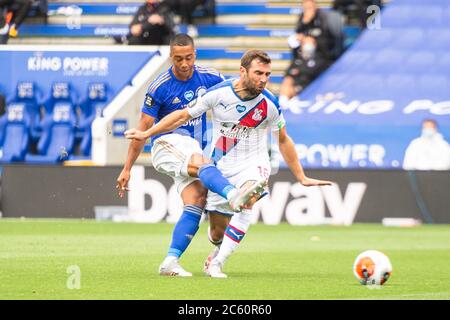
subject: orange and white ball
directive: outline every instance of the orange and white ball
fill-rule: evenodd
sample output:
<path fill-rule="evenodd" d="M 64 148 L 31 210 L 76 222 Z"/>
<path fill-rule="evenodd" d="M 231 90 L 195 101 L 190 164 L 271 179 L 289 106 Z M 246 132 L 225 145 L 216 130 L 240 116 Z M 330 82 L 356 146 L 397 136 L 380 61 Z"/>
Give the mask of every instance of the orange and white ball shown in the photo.
<path fill-rule="evenodd" d="M 367 250 L 358 255 L 354 263 L 353 267 L 353 271 L 355 276 L 361 284 L 366 285 L 382 285 L 388 280 L 392 273 L 392 266 L 390 261 L 388 257 L 383 253 L 379 251 L 375 250 Z"/>

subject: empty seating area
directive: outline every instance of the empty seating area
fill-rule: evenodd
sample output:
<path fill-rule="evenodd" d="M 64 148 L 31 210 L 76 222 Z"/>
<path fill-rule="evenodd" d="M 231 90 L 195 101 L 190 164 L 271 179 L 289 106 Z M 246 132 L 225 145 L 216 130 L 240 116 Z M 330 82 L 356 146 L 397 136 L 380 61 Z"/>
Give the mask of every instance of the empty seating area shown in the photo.
<path fill-rule="evenodd" d="M 52 84 L 49 92 L 42 92 L 38 83 L 24 81 L 17 83 L 15 96 L 7 100 L 5 114 L 0 117 L 0 137 L 1 161 L 4 163 L 24 161 L 28 163 L 57 163 L 67 160 L 89 158 L 91 153 L 91 143 L 92 139 L 91 126 L 95 118 L 102 116 L 102 112 L 110 97 L 107 84 L 102 82 L 88 83 L 85 92 L 76 92 L 70 82 L 57 81 Z"/>

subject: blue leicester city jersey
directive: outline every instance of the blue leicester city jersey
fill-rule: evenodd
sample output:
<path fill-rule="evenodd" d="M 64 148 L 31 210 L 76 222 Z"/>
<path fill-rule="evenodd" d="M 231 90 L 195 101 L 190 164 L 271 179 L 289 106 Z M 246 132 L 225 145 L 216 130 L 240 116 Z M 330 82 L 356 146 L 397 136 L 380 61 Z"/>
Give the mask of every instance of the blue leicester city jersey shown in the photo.
<path fill-rule="evenodd" d="M 164 117 L 174 111 L 190 107 L 196 103 L 196 99 L 205 93 L 207 89 L 224 80 L 224 78 L 219 72 L 214 69 L 200 66 L 194 66 L 194 71 L 192 77 L 185 81 L 180 80 L 175 77 L 171 68 L 166 72 L 158 76 L 149 86 L 145 97 L 144 104 L 142 108 L 142 112 L 155 118 L 155 124 Z M 206 145 L 206 113 L 199 117 L 190 120 L 182 126 L 171 132 L 165 133 L 152 137 L 152 142 L 164 134 L 174 133 L 191 136 L 198 141 L 203 150 Z"/>

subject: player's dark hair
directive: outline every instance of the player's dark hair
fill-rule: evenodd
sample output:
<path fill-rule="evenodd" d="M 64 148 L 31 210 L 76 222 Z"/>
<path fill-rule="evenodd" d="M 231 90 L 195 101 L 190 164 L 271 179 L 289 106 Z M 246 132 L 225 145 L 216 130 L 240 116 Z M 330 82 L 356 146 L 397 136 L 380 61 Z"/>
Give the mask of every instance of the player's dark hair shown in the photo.
<path fill-rule="evenodd" d="M 248 70 L 252 62 L 252 61 L 257 60 L 264 64 L 269 64 L 271 63 L 271 59 L 266 52 L 265 52 L 261 50 L 255 50 L 257 49 L 253 50 L 249 50 L 242 56 L 241 61 L 241 66 Z"/>
<path fill-rule="evenodd" d="M 181 33 L 176 35 L 171 39 L 170 44 L 170 49 L 173 50 L 171 49 L 175 46 L 190 46 L 194 47 L 194 42 L 193 38 L 186 34 Z"/>

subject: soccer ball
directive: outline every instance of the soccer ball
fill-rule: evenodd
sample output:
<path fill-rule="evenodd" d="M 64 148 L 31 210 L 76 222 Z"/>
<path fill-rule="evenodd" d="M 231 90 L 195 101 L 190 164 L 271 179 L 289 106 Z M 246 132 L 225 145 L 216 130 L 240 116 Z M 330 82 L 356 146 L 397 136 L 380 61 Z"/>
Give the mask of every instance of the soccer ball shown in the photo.
<path fill-rule="evenodd" d="M 367 250 L 358 255 L 353 265 L 353 271 L 355 276 L 359 282 L 363 285 L 383 285 L 388 279 L 392 273 L 392 267 L 391 263 L 389 259 L 386 255 L 379 251 L 375 250 Z"/>

